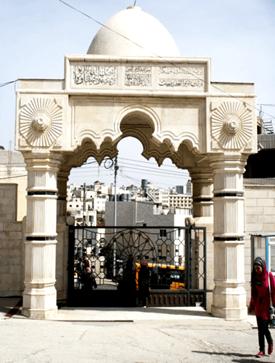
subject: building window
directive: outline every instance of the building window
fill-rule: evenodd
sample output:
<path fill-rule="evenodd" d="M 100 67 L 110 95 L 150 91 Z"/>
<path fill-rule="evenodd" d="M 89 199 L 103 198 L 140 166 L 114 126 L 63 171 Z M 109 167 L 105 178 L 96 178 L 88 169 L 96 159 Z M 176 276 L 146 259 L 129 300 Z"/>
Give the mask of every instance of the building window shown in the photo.
<path fill-rule="evenodd" d="M 160 237 L 167 237 L 167 233 L 166 229 L 160 229 Z"/>

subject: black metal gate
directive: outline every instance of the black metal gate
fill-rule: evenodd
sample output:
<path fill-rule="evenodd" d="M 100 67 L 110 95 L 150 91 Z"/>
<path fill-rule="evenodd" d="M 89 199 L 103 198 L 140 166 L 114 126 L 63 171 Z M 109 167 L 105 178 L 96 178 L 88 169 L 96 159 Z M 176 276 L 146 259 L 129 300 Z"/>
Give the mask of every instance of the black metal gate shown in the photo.
<path fill-rule="evenodd" d="M 72 306 L 136 306 L 138 302 L 138 287 L 139 272 L 141 261 L 147 261 L 147 267 L 149 271 L 149 281 L 150 293 L 146 303 L 150 306 L 194 306 L 197 302 L 202 306 L 206 307 L 206 227 L 165 227 L 103 227 L 69 226 L 68 304 Z"/>

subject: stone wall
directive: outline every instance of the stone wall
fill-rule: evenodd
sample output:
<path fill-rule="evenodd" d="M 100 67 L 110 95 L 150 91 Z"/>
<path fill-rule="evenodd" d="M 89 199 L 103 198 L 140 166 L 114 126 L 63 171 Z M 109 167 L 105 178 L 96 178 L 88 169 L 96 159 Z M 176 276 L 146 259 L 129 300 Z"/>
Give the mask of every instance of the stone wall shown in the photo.
<path fill-rule="evenodd" d="M 26 215 L 26 199 L 27 177 L 27 173 L 23 157 L 20 152 L 14 152 L 7 150 L 0 150 L 0 166 L 1 184 L 17 184 L 17 201 L 16 220 L 21 221 Z M 1 216 L 0 219 L 1 222 Z"/>
<path fill-rule="evenodd" d="M 275 232 L 275 179 L 244 179 L 245 189 L 245 231 L 245 273 L 246 287 L 248 292 L 247 297 L 249 301 L 250 295 L 250 288 L 251 262 L 251 245 L 250 238 L 251 234 L 261 234 Z"/>
<path fill-rule="evenodd" d="M 17 216 L 17 184 L 0 184 L 0 296 L 22 296 L 24 276 L 23 272 L 24 254 L 23 231 L 24 222 L 16 222 Z"/>

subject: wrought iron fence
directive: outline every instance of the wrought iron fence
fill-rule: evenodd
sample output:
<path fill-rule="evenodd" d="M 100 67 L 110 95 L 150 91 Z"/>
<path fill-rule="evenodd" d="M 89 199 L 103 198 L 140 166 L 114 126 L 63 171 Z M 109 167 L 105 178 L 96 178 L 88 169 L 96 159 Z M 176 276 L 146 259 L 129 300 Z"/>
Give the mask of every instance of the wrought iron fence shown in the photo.
<path fill-rule="evenodd" d="M 133 306 L 137 304 L 136 293 L 139 289 L 138 283 L 140 263 L 145 260 L 149 271 L 149 279 L 150 295 L 148 299 L 148 305 L 194 305 L 198 302 L 204 306 L 206 305 L 206 231 L 204 227 L 173 227 L 169 226 L 157 227 L 93 227 L 69 226 L 69 261 L 68 268 L 69 276 L 68 280 L 69 286 L 68 296 L 70 305 L 85 305 L 122 306 L 129 305 Z"/>

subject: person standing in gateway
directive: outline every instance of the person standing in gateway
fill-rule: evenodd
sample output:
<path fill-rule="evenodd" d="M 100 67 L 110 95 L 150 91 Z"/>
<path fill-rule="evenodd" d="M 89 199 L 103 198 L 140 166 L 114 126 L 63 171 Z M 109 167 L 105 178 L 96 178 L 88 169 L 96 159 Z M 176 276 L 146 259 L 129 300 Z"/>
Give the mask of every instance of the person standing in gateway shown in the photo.
<path fill-rule="evenodd" d="M 144 259 L 143 258 L 140 262 L 140 269 L 138 277 L 138 295 L 139 305 L 145 307 L 146 309 L 147 305 L 147 301 L 150 295 L 150 272 L 148 266 L 148 262 Z"/>
<path fill-rule="evenodd" d="M 256 355 L 257 359 L 265 356 L 265 337 L 268 344 L 268 354 L 271 355 L 273 351 L 273 340 L 269 328 L 270 312 L 269 314 L 270 309 L 271 301 L 273 306 L 275 306 L 275 280 L 272 272 L 268 272 L 266 268 L 266 263 L 261 257 L 257 257 L 254 261 L 251 276 L 251 300 L 249 306 L 249 312 L 255 312 L 256 317 L 257 321 L 258 333 L 259 351 Z"/>

